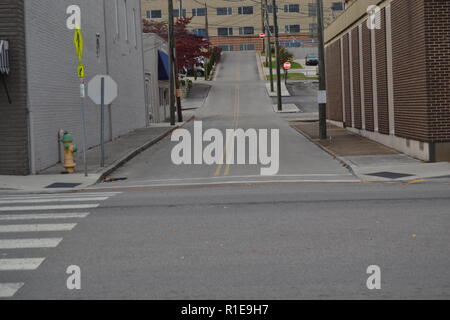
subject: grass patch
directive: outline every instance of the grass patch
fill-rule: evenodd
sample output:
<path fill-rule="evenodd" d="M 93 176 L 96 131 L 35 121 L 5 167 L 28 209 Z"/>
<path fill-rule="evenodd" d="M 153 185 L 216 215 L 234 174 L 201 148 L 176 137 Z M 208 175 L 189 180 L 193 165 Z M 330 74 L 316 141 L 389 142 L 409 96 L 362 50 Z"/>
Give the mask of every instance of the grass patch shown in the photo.
<path fill-rule="evenodd" d="M 318 78 L 317 76 L 311 77 L 306 77 L 305 74 L 301 73 L 288 73 L 288 80 L 318 80 Z M 281 79 L 284 80 L 285 80 L 285 78 L 284 74 L 285 73 L 281 74 Z M 274 80 L 277 80 L 277 76 L 278 75 L 274 74 Z M 269 75 L 265 77 L 268 79 L 266 80 L 270 80 L 270 75 Z"/>
<path fill-rule="evenodd" d="M 296 62 L 291 62 L 291 69 L 303 69 L 303 66 L 300 64 Z M 272 61 L 272 66 L 275 70 L 276 68 L 276 61 Z M 263 63 L 264 67 L 268 67 L 268 64 L 265 62 Z M 284 70 L 283 65 L 279 66 L 282 67 L 279 69 Z"/>

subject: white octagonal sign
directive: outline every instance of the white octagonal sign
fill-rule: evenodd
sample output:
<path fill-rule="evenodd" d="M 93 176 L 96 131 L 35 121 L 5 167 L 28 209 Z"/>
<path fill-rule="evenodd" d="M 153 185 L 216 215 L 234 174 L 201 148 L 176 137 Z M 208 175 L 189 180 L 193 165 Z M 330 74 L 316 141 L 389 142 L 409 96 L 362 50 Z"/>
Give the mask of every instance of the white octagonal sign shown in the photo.
<path fill-rule="evenodd" d="M 101 87 L 102 77 L 104 80 L 104 104 L 107 105 L 111 104 L 118 96 L 118 86 L 116 82 L 108 75 L 96 75 L 88 84 L 88 95 L 92 100 L 95 104 L 100 105 L 101 103 Z"/>

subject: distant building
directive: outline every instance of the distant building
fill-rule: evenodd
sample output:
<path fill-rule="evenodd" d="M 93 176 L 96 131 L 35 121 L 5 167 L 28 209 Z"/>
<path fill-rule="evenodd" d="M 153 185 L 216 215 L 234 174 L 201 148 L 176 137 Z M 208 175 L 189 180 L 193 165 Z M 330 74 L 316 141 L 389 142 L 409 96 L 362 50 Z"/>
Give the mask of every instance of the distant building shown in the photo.
<path fill-rule="evenodd" d="M 357 0 L 325 30 L 328 108 L 328 117 L 330 121 L 369 138 L 425 161 L 450 161 L 450 0 Z M 369 16 L 368 9 L 372 4 L 379 7 L 372 7 L 374 14 Z"/>
<path fill-rule="evenodd" d="M 166 41 L 155 34 L 149 33 L 145 33 L 143 36 L 144 62 L 144 70 L 146 90 L 147 95 L 146 98 L 147 109 L 150 122 L 154 123 L 163 122 L 170 118 L 169 84 L 169 66 L 168 45 Z"/>
<path fill-rule="evenodd" d="M 60 129 L 66 130 L 74 136 L 77 144 L 81 145 L 82 140 L 80 114 L 80 81 L 77 76 L 77 67 L 78 63 L 73 43 L 74 32 L 66 28 L 67 7 L 71 5 L 80 5 L 82 13 L 81 27 L 84 38 L 84 53 L 83 62 L 86 67 L 86 82 L 98 74 L 110 74 L 119 85 L 119 97 L 106 109 L 106 138 L 110 140 L 147 125 L 149 121 L 145 101 L 144 68 L 141 31 L 140 0 L 0 0 L 0 40 L 9 40 L 11 73 L 6 80 L 13 104 L 9 104 L 4 87 L 0 84 L 0 174 L 25 175 L 42 171 L 58 162 L 58 133 Z M 86 97 L 88 148 L 100 144 L 100 108 Z"/>
<path fill-rule="evenodd" d="M 263 32 L 262 12 L 261 1 L 249 0 L 237 1 L 215 0 L 202 1 L 190 0 L 183 0 L 183 7 L 182 16 L 193 17 L 192 23 L 188 26 L 192 31 L 201 36 L 208 35 L 212 43 L 226 51 L 262 50 L 263 42 L 259 38 L 259 34 Z M 280 42 L 282 46 L 293 48 L 317 46 L 316 36 L 317 30 L 316 0 L 277 0 L 279 21 Z M 167 0 L 142 0 L 142 10 L 143 18 L 158 21 L 168 21 L 168 15 Z M 326 22 L 331 22 L 343 11 L 345 1 L 331 0 L 324 0 Z M 179 1 L 174 0 L 174 14 L 177 18 L 180 14 Z M 273 15 L 270 13 L 270 25 L 273 33 Z M 269 11 L 272 12 L 272 0 L 268 0 Z M 206 14 L 208 15 L 208 31 L 205 26 Z M 206 3 L 206 7 L 202 4 Z"/>

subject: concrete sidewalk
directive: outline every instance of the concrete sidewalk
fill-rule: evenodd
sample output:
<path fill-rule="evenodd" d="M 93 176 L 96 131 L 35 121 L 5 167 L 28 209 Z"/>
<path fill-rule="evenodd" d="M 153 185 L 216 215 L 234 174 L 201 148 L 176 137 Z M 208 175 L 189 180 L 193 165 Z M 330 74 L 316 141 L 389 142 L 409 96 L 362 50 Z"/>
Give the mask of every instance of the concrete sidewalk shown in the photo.
<path fill-rule="evenodd" d="M 353 133 L 343 128 L 328 124 L 328 131 L 329 139 L 325 140 L 320 140 L 318 135 L 319 129 L 318 122 L 306 122 L 299 120 L 299 122 L 291 121 L 291 126 L 301 133 L 310 140 L 335 157 L 339 160 L 359 178 L 363 181 L 374 182 L 390 182 L 394 181 L 407 182 L 419 182 L 431 178 L 439 178 L 450 179 L 450 163 L 446 162 L 436 163 L 426 163 L 410 157 L 395 150 Z"/>
<path fill-rule="evenodd" d="M 187 98 L 182 101 L 184 122 L 178 123 L 173 127 L 168 123 L 153 124 L 146 128 L 139 129 L 106 143 L 105 148 L 105 167 L 100 167 L 100 146 L 89 149 L 87 153 L 88 171 L 88 178 L 84 174 L 83 155 L 81 149 L 75 156 L 75 160 L 78 165 L 76 169 L 76 173 L 71 175 L 62 174 L 64 169 L 61 163 L 55 165 L 41 172 L 37 175 L 23 176 L 0 176 L 0 192 L 38 192 L 42 193 L 63 192 L 73 191 L 86 188 L 103 180 L 114 171 L 143 151 L 157 143 L 176 129 L 182 126 L 187 122 L 193 120 L 195 116 L 195 111 L 203 106 L 208 95 L 211 86 L 201 80 L 194 83 L 193 87 Z"/>

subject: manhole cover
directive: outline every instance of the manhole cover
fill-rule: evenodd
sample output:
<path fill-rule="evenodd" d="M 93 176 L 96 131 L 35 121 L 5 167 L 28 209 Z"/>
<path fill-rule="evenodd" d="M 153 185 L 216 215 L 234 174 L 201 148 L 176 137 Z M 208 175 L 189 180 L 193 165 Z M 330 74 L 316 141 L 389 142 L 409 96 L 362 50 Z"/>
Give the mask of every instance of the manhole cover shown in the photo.
<path fill-rule="evenodd" d="M 396 179 L 400 178 L 414 176 L 410 174 L 399 173 L 391 172 L 378 172 L 376 173 L 368 174 L 366 175 L 380 177 L 384 178 L 395 179 Z"/>
<path fill-rule="evenodd" d="M 52 184 L 47 186 L 46 188 L 73 188 L 78 186 L 82 184 L 80 183 L 54 183 Z"/>

